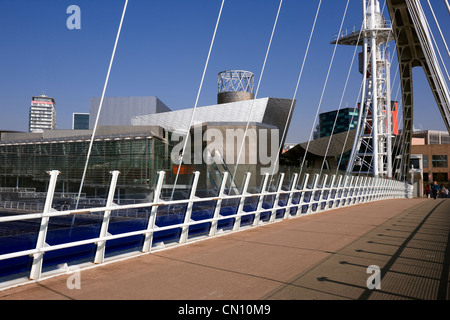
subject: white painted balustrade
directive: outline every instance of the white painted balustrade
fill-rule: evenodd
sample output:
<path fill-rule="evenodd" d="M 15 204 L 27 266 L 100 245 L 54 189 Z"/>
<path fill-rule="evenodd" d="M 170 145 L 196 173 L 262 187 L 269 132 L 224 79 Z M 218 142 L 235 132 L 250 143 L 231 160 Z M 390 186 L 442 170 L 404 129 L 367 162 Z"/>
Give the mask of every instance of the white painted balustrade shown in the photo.
<path fill-rule="evenodd" d="M 107 241 L 134 236 L 143 236 L 143 244 L 140 251 L 146 253 L 160 249 L 162 243 L 154 243 L 154 232 L 175 229 L 181 229 L 180 239 L 170 245 L 181 245 L 199 239 L 199 235 L 189 235 L 189 228 L 196 225 L 210 223 L 209 231 L 202 234 L 201 239 L 209 238 L 230 232 L 234 232 L 267 224 L 352 205 L 387 199 L 412 197 L 412 186 L 404 182 L 371 177 L 313 175 L 311 184 L 309 174 L 304 175 L 302 182 L 298 184 L 299 176 L 294 174 L 287 191 L 282 189 L 285 174 L 281 173 L 275 191 L 267 190 L 269 175 L 264 176 L 261 191 L 255 194 L 247 192 L 251 173 L 246 174 L 243 188 L 240 195 L 227 195 L 226 188 L 228 173 L 224 173 L 222 182 L 217 196 L 208 198 L 195 197 L 200 173 L 195 171 L 190 195 L 187 199 L 166 201 L 160 198 L 166 172 L 159 172 L 152 202 L 122 205 L 113 204 L 116 183 L 119 175 L 118 171 L 111 172 L 112 178 L 106 206 L 86 209 L 59 211 L 52 211 L 51 207 L 56 183 L 59 171 L 51 171 L 45 207 L 42 213 L 33 213 L 0 217 L 0 223 L 33 219 L 41 219 L 35 248 L 0 255 L 0 261 L 29 255 L 33 260 L 29 277 L 33 280 L 41 278 L 43 261 L 47 252 L 90 244 L 95 244 L 96 248 L 92 261 L 97 264 L 103 263 L 105 258 L 105 248 Z M 46 239 L 50 218 L 55 217 L 79 215 L 80 214 L 102 214 L 100 232 L 95 238 L 51 245 L 47 244 Z M 148 214 L 147 227 L 136 231 L 114 234 L 107 232 L 112 212 L 126 209 L 145 209 Z M 159 206 L 185 205 L 184 222 L 176 224 L 157 227 L 156 222 Z M 209 202 L 214 204 L 211 218 L 196 221 L 192 219 L 192 212 L 195 202 Z M 237 200 L 236 211 L 230 215 L 221 215 L 223 205 L 226 200 Z M 232 227 L 225 230 L 217 230 L 220 220 L 234 220 Z M 242 217 L 253 217 L 252 223 L 241 225 Z M 254 205 L 250 210 L 245 206 L 246 200 L 253 201 Z M 264 220 L 260 218 L 263 213 L 270 216 Z M 264 199 L 275 199 L 269 202 Z"/>

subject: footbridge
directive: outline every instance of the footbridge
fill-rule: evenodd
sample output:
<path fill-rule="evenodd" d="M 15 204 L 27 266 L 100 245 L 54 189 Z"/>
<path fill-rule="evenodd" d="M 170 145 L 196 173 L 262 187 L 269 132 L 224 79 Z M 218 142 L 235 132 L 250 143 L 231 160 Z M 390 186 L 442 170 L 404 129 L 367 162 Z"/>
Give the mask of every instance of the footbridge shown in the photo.
<path fill-rule="evenodd" d="M 32 298 L 93 299 L 97 298 L 194 299 L 306 299 L 313 298 L 364 299 L 379 298 L 448 299 L 449 243 L 448 199 L 413 198 L 413 188 L 407 178 L 413 124 L 412 67 L 423 66 L 445 124 L 450 132 L 449 89 L 437 59 L 420 2 L 416 0 L 386 0 L 398 53 L 403 97 L 403 133 L 398 144 L 404 146 L 397 156 L 402 158 L 401 165 L 393 170 L 401 173 L 398 177 L 381 174 L 341 173 L 324 170 L 325 159 L 319 172 L 308 171 L 304 156 L 301 167 L 291 172 L 265 173 L 258 188 L 250 184 L 252 173 L 243 174 L 241 186 L 236 186 L 236 169 L 219 172 L 218 188 L 213 190 L 199 190 L 200 171 L 192 174 L 193 180 L 184 193 L 177 194 L 177 180 L 187 145 L 181 150 L 178 170 L 172 192 L 163 195 L 166 171 L 159 171 L 154 189 L 148 202 L 122 205 L 114 202 L 119 171 L 112 171 L 106 205 L 87 208 L 58 211 L 52 208 L 59 171 L 51 169 L 44 208 L 38 213 L 16 213 L 0 216 L 0 298 L 21 299 Z M 373 291 L 367 283 L 367 269 L 381 271 L 381 291 Z M 66 274 L 81 270 L 82 289 L 67 288 Z M 128 1 L 126 1 L 102 97 L 103 100 Z M 380 13 L 378 0 L 363 0 L 365 11 Z M 96 129 L 94 128 L 79 193 L 81 193 Z M 206 64 L 206 69 L 225 0 L 223 0 Z M 281 0 L 268 48 L 268 54 L 282 4 Z M 193 126 L 198 99 L 198 95 L 188 130 Z M 371 30 L 370 36 L 376 45 L 376 28 Z M 279 141 L 284 141 L 287 125 Z M 258 96 L 258 82 L 254 98 Z M 372 85 L 378 81 L 375 76 Z"/>
<path fill-rule="evenodd" d="M 166 314 L 177 314 L 180 307 L 191 304 L 192 300 L 215 301 L 214 306 L 221 311 L 221 306 L 239 300 L 261 300 L 257 303 L 271 305 L 268 300 L 365 300 L 448 300 L 450 291 L 449 280 L 450 217 L 448 213 L 449 199 L 416 199 L 384 200 L 350 206 L 269 224 L 259 228 L 249 228 L 241 232 L 225 234 L 206 241 L 197 241 L 182 247 L 175 247 L 170 250 L 155 250 L 150 254 L 123 256 L 117 261 L 108 260 L 99 265 L 85 264 L 78 267 L 70 266 L 58 275 L 46 276 L 42 280 L 0 291 L 0 300 L 137 300 L 172 300 L 168 305 L 163 304 Z M 379 275 L 379 286 L 375 287 L 375 278 Z M 272 314 L 279 313 L 272 309 Z"/>

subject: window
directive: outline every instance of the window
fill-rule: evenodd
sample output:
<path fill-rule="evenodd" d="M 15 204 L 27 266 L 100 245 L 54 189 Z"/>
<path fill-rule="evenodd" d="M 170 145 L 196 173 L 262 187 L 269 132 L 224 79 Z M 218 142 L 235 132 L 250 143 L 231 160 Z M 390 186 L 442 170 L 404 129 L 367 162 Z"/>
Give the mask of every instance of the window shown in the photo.
<path fill-rule="evenodd" d="M 428 155 L 422 155 L 423 159 L 423 168 L 428 168 Z"/>
<path fill-rule="evenodd" d="M 447 181 L 448 179 L 447 173 L 433 173 L 433 181 L 437 181 L 438 183 L 441 182 Z"/>
<path fill-rule="evenodd" d="M 411 166 L 415 169 L 420 169 L 420 159 L 416 158 L 412 158 L 411 160 L 410 158 L 410 168 Z"/>
<path fill-rule="evenodd" d="M 448 155 L 433 155 L 432 158 L 432 167 L 437 168 L 444 168 L 448 167 L 447 156 Z"/>

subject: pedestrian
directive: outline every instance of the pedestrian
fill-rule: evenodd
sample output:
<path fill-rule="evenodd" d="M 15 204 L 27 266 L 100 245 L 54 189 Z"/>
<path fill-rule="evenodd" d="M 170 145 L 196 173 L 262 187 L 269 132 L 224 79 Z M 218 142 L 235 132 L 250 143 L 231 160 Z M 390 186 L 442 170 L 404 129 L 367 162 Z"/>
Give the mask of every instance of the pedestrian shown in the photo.
<path fill-rule="evenodd" d="M 425 192 L 426 198 L 428 198 L 430 193 L 430 186 L 427 184 L 425 187 Z"/>
<path fill-rule="evenodd" d="M 448 188 L 444 187 L 444 197 L 447 198 L 449 197 L 449 192 Z"/>
<path fill-rule="evenodd" d="M 434 199 L 436 199 L 439 191 L 439 186 L 435 180 L 432 186 L 433 196 Z"/>

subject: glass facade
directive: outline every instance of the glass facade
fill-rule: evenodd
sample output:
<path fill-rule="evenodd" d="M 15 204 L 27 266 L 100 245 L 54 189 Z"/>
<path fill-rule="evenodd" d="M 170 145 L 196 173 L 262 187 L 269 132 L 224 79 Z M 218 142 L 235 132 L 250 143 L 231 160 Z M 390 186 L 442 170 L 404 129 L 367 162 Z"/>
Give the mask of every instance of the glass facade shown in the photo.
<path fill-rule="evenodd" d="M 71 129 L 78 130 L 88 130 L 89 128 L 89 113 L 74 113 L 73 116 L 73 128 Z"/>
<path fill-rule="evenodd" d="M 45 191 L 49 178 L 47 171 L 59 170 L 58 183 L 65 183 L 65 192 L 77 192 L 81 181 L 88 151 L 90 140 L 87 136 L 86 139 L 41 141 L 37 142 L 5 143 L 0 144 L 0 185 L 5 186 L 15 186 L 17 180 L 21 186 L 34 187 L 38 190 Z M 112 137 L 95 139 L 91 153 L 84 183 L 85 188 L 108 188 L 111 178 L 110 171 L 117 170 L 121 172 L 117 183 L 118 187 L 125 188 L 149 190 L 153 189 L 157 171 L 169 169 L 168 145 L 158 138 L 141 136 L 127 136 L 125 137 Z"/>
<path fill-rule="evenodd" d="M 350 130 L 355 129 L 358 121 L 358 110 L 353 108 L 344 108 L 346 109 L 337 110 L 319 114 L 319 123 L 320 137 L 325 137 Z M 334 125 L 334 130 L 332 129 Z"/>

